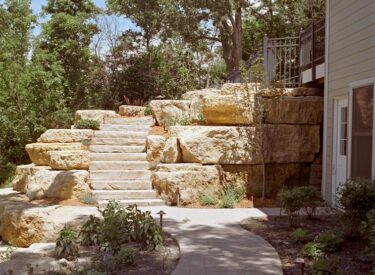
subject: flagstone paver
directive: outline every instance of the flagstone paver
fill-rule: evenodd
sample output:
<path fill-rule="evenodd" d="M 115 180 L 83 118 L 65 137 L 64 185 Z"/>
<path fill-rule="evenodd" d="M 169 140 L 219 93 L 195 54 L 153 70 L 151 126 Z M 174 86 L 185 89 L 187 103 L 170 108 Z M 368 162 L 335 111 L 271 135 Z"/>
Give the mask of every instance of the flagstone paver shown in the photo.
<path fill-rule="evenodd" d="M 158 217 L 157 212 L 162 210 L 166 213 L 164 217 L 164 229 L 175 237 L 180 245 L 181 253 L 181 259 L 172 275 L 233 275 L 282 274 L 281 261 L 276 251 L 270 244 L 260 237 L 250 232 L 243 229 L 240 225 L 241 220 L 251 217 L 267 217 L 267 213 L 259 209 L 193 209 L 162 206 L 164 207 L 145 207 L 141 210 L 150 210 L 154 217 Z M 278 211 L 274 209 L 271 214 L 275 215 Z"/>

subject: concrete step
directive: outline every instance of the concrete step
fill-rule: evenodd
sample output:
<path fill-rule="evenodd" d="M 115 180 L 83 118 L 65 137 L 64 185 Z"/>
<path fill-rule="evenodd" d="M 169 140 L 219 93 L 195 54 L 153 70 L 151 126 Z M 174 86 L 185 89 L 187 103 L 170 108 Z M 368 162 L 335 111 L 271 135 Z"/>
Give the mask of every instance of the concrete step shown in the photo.
<path fill-rule="evenodd" d="M 104 124 L 124 125 L 142 125 L 153 126 L 154 124 L 154 119 L 150 116 L 146 117 L 130 117 L 110 118 L 105 118 L 104 120 Z"/>
<path fill-rule="evenodd" d="M 147 159 L 147 154 L 145 153 L 91 153 L 90 156 L 90 160 L 93 161 L 146 161 Z"/>
<path fill-rule="evenodd" d="M 138 146 L 145 146 L 146 142 L 146 139 L 142 138 L 137 139 L 131 138 L 102 138 L 94 137 L 91 141 L 91 145 L 119 145 Z"/>
<path fill-rule="evenodd" d="M 91 187 L 95 190 L 148 190 L 152 189 L 152 184 L 150 180 L 111 180 L 113 181 L 107 180 L 91 180 Z"/>
<path fill-rule="evenodd" d="M 149 131 L 151 127 L 147 125 L 125 125 L 107 124 L 102 124 L 100 128 L 101 130 L 106 131 L 124 131 L 145 132 Z"/>
<path fill-rule="evenodd" d="M 145 161 L 91 161 L 90 166 L 90 170 L 147 170 L 151 167 L 150 166 L 149 162 Z"/>
<path fill-rule="evenodd" d="M 99 130 L 101 131 L 95 131 L 94 133 L 94 137 L 99 138 L 134 138 L 138 139 L 147 138 L 148 132 L 148 130 L 144 131 L 125 131 L 127 130 L 121 131 L 105 131 Z"/>
<path fill-rule="evenodd" d="M 122 200 L 118 201 L 122 206 L 126 207 L 130 205 L 135 204 L 139 207 L 148 206 L 164 206 L 165 204 L 165 202 L 163 200 L 159 199 L 146 199 L 142 200 Z M 97 202 L 100 209 L 101 209 L 105 208 L 109 201 L 107 200 L 101 200 Z"/>
<path fill-rule="evenodd" d="M 137 146 L 117 145 L 90 145 L 89 148 L 90 151 L 94 153 L 141 153 L 145 152 L 146 148 L 145 146 Z"/>
<path fill-rule="evenodd" d="M 94 199 L 99 200 L 137 200 L 152 199 L 156 199 L 156 192 L 153 190 L 93 190 L 92 194 Z"/>
<path fill-rule="evenodd" d="M 90 170 L 90 180 L 94 181 L 101 180 L 110 180 L 108 181 L 117 180 L 150 180 L 151 172 L 146 170 Z"/>

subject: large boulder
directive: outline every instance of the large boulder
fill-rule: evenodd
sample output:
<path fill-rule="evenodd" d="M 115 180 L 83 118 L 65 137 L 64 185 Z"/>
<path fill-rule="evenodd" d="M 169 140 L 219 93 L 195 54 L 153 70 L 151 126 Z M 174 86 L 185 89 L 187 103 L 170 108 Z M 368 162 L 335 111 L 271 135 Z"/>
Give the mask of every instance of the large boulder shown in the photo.
<path fill-rule="evenodd" d="M 175 137 L 169 137 L 165 144 L 163 153 L 162 158 L 162 162 L 167 163 L 177 163 L 182 162 L 182 154 L 178 141 L 179 140 Z"/>
<path fill-rule="evenodd" d="M 34 164 L 29 164 L 27 165 L 23 165 L 17 166 L 15 173 L 15 177 L 13 181 L 12 180 L 13 190 L 14 190 L 24 194 L 25 192 L 26 194 L 26 188 L 30 182 L 30 180 L 38 171 L 43 170 L 49 170 L 52 168 L 48 166 L 37 166 Z"/>
<path fill-rule="evenodd" d="M 150 102 L 150 106 L 152 110 L 153 116 L 155 117 L 156 121 L 159 126 L 167 126 L 179 124 L 183 123 L 187 123 L 191 120 L 190 115 L 190 100 L 154 100 Z"/>
<path fill-rule="evenodd" d="M 314 96 L 302 97 L 283 96 L 279 97 L 261 97 L 262 106 L 265 110 L 265 118 L 264 116 L 265 123 L 276 124 L 321 124 L 323 117 L 324 105 L 324 101 L 322 97 L 312 97 Z"/>
<path fill-rule="evenodd" d="M 90 152 L 86 150 L 77 150 L 73 151 L 50 151 L 49 154 L 49 165 L 52 169 L 59 170 L 73 170 L 77 169 L 88 170 L 89 168 L 90 160 L 89 156 Z"/>
<path fill-rule="evenodd" d="M 38 142 L 45 143 L 76 143 L 81 142 L 85 140 L 89 140 L 92 138 L 94 133 L 93 130 L 85 129 L 51 129 L 43 133 L 38 140 Z"/>
<path fill-rule="evenodd" d="M 198 97 L 209 95 L 215 95 L 220 94 L 221 90 L 220 89 L 212 88 L 208 88 L 206 89 L 196 90 L 185 92 L 187 93 L 182 94 L 181 98 L 184 100 L 192 100 Z"/>
<path fill-rule="evenodd" d="M 177 138 L 181 149 L 183 162 L 188 163 L 217 164 L 261 164 L 263 159 L 265 163 L 301 163 L 312 162 L 315 156 L 320 150 L 320 126 L 296 125 L 272 125 L 268 124 L 255 127 L 194 126 L 178 126 L 170 127 L 170 131 L 171 135 Z"/>
<path fill-rule="evenodd" d="M 146 144 L 147 148 L 147 160 L 151 162 L 160 162 L 160 160 L 161 160 L 166 139 L 164 136 L 158 135 L 148 135 L 147 138 Z"/>
<path fill-rule="evenodd" d="M 309 181 L 310 171 L 310 165 L 305 163 L 292 163 L 288 164 L 265 164 L 265 174 L 266 178 L 265 183 L 265 194 L 269 196 L 274 196 L 284 187 L 291 187 L 303 185 L 307 185 Z M 262 174 L 263 169 L 262 165 L 222 165 L 223 173 L 226 183 L 231 184 L 239 185 L 247 187 L 247 193 L 250 195 L 261 196 L 262 191 L 263 173 Z"/>
<path fill-rule="evenodd" d="M 119 115 L 124 116 L 131 116 L 129 117 L 138 116 L 144 116 L 145 114 L 146 107 L 140 106 L 139 106 L 121 105 L 119 108 Z"/>
<path fill-rule="evenodd" d="M 154 172 L 152 176 L 153 187 L 156 189 L 161 198 L 170 204 L 176 204 L 178 196 L 180 204 L 184 205 L 197 202 L 201 193 L 209 194 L 218 196 L 223 190 L 220 174 L 220 165 L 203 166 L 199 164 L 159 164 Z"/>
<path fill-rule="evenodd" d="M 90 181 L 89 176 L 89 172 L 84 170 L 57 171 L 55 170 L 40 170 L 31 178 L 29 183 L 26 187 L 26 194 L 31 200 L 47 198 L 62 199 L 60 200 L 69 199 L 82 199 L 91 196 Z"/>
<path fill-rule="evenodd" d="M 75 122 L 78 122 L 79 120 L 86 119 L 95 120 L 99 122 L 100 123 L 104 123 L 104 119 L 107 118 L 111 118 L 116 117 L 116 115 L 115 111 L 105 110 L 77 110 L 75 114 Z"/>
<path fill-rule="evenodd" d="M 70 225 L 74 228 L 78 228 L 87 220 L 90 215 L 100 216 L 99 210 L 95 207 L 87 207 L 56 205 L 38 205 L 28 201 L 26 197 L 17 194 L 5 195 L 0 191 L 0 235 L 3 240 L 19 247 L 27 247 L 34 243 L 45 242 L 55 242 L 59 232 L 66 224 Z"/>
<path fill-rule="evenodd" d="M 26 150 L 32 162 L 37 165 L 48 166 L 49 164 L 49 152 L 52 151 L 61 151 L 82 150 L 86 150 L 88 146 L 86 146 L 81 143 L 35 143 L 31 144 L 27 144 L 26 146 Z"/>

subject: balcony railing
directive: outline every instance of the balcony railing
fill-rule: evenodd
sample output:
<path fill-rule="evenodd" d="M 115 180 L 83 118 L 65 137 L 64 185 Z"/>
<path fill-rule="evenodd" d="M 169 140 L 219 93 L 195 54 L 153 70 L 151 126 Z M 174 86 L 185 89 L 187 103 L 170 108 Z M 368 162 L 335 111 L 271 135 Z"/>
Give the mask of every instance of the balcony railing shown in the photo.
<path fill-rule="evenodd" d="M 263 51 L 250 58 L 246 63 L 246 69 L 250 71 L 257 58 L 263 56 L 264 74 L 264 83 L 267 88 L 272 84 L 287 88 L 298 87 L 301 83 L 301 73 L 312 68 L 312 81 L 316 80 L 315 70 L 318 65 L 324 63 L 325 45 L 325 21 L 324 18 L 318 21 L 315 21 L 302 31 L 298 37 L 269 38 L 265 35 L 263 46 Z M 228 82 L 241 82 L 240 72 L 238 71 L 228 75 Z"/>

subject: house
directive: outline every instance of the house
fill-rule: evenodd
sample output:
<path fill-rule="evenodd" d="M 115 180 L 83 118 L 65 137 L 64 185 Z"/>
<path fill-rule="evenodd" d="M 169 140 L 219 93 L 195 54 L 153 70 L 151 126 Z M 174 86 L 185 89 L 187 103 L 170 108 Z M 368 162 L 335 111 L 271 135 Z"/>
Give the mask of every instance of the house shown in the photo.
<path fill-rule="evenodd" d="M 349 178 L 375 178 L 375 148 L 374 141 L 375 137 L 374 118 L 375 56 L 375 0 L 328 0 L 326 7 L 325 76 L 324 84 L 325 88 L 325 104 L 323 148 L 323 170 L 322 191 L 324 199 L 331 205 L 335 206 L 339 188 Z"/>

